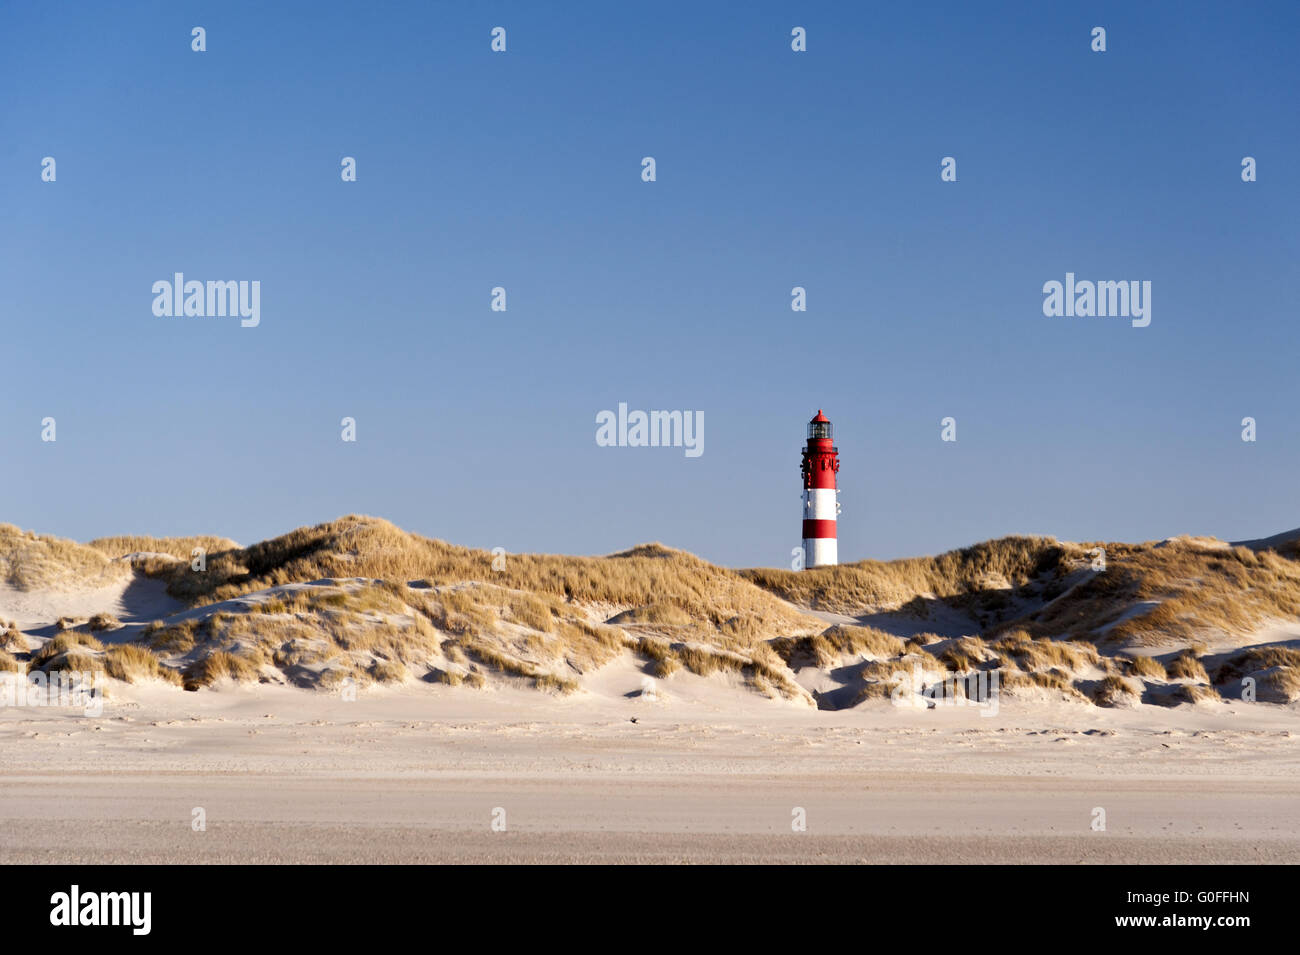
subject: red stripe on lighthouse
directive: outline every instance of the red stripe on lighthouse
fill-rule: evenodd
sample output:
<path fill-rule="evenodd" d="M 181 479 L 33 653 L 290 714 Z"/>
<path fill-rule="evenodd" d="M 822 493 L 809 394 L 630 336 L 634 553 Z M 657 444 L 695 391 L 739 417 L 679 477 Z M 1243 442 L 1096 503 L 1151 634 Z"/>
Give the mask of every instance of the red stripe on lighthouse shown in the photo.
<path fill-rule="evenodd" d="M 836 520 L 823 520 L 803 519 L 802 539 L 831 539 L 836 538 Z"/>
<path fill-rule="evenodd" d="M 815 489 L 834 489 L 836 485 L 836 476 L 834 470 L 819 467 L 821 460 L 829 460 L 829 457 L 819 459 L 814 456 L 811 477 L 808 487 Z"/>

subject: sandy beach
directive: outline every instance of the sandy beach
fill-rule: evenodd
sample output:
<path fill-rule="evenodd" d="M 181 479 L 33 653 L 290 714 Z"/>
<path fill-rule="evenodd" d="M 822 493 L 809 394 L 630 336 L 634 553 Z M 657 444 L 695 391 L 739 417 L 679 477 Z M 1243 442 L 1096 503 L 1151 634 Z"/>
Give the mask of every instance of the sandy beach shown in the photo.
<path fill-rule="evenodd" d="M 968 709 L 918 711 L 883 705 L 825 713 L 743 698 L 717 677 L 678 676 L 671 698 L 639 699 L 640 677 L 631 665 L 601 673 L 603 687 L 575 698 L 546 697 L 529 690 L 375 689 L 350 702 L 298 689 L 231 685 L 198 695 L 164 686 L 115 686 L 100 718 L 51 709 L 9 710 L 0 719 L 0 859 L 6 863 L 482 862 L 1277 863 L 1300 861 L 1300 754 L 1290 707 L 1244 706 L 1138 712 L 1065 705 L 1003 706 L 995 718 Z M 1105 831 L 1092 830 L 1095 808 L 1105 809 Z M 806 831 L 791 830 L 797 807 L 805 811 Z M 204 811 L 206 830 L 194 831 L 194 809 Z"/>

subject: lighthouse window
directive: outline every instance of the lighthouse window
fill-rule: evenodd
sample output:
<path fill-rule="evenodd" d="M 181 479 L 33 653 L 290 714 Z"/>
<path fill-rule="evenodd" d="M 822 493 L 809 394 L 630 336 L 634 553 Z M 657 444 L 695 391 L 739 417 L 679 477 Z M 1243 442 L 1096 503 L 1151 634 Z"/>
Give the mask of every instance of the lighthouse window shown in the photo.
<path fill-rule="evenodd" d="M 808 437 L 811 439 L 830 439 L 833 437 L 832 424 L 829 422 L 814 422 L 809 425 Z"/>

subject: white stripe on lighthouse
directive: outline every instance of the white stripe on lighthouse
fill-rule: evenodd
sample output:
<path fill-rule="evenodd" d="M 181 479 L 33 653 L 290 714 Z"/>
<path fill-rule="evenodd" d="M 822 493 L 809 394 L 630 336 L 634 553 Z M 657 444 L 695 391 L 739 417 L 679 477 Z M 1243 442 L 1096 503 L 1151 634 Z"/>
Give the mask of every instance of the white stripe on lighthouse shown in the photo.
<path fill-rule="evenodd" d="M 837 540 L 833 538 L 821 538 L 817 539 L 804 539 L 803 544 L 806 567 L 817 567 L 837 564 Z"/>
<path fill-rule="evenodd" d="M 805 519 L 824 520 L 836 520 L 836 490 L 832 488 L 820 488 L 816 489 L 805 489 L 804 496 L 805 507 L 803 517 Z"/>

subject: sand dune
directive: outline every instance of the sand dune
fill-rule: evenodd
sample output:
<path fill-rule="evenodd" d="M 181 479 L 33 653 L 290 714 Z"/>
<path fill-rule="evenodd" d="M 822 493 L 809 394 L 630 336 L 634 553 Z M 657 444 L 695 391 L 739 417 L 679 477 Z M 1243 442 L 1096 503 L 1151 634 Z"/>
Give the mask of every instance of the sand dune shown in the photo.
<path fill-rule="evenodd" d="M 499 567 L 490 555 L 411 535 L 379 519 L 350 517 L 243 548 L 219 538 L 111 538 L 83 545 L 0 527 L 0 622 L 8 621 L 6 669 L 103 668 L 121 681 L 164 679 L 192 691 L 227 681 L 334 691 L 389 685 L 528 686 L 550 694 L 585 694 L 601 669 L 630 655 L 646 678 L 669 688 L 683 675 L 729 674 L 737 690 L 789 705 L 836 710 L 891 695 L 902 673 L 999 673 L 1004 693 L 1102 705 L 1219 705 L 1252 693 L 1271 704 L 1300 701 L 1300 562 L 1271 549 L 1268 541 L 1290 546 L 1287 534 L 1246 548 L 1196 537 L 1140 545 L 1060 543 L 1049 538 L 1008 538 L 930 558 L 848 565 L 811 572 L 731 571 L 660 545 L 646 545 L 602 559 L 512 555 Z M 195 545 L 215 548 L 198 571 L 188 559 Z"/>

